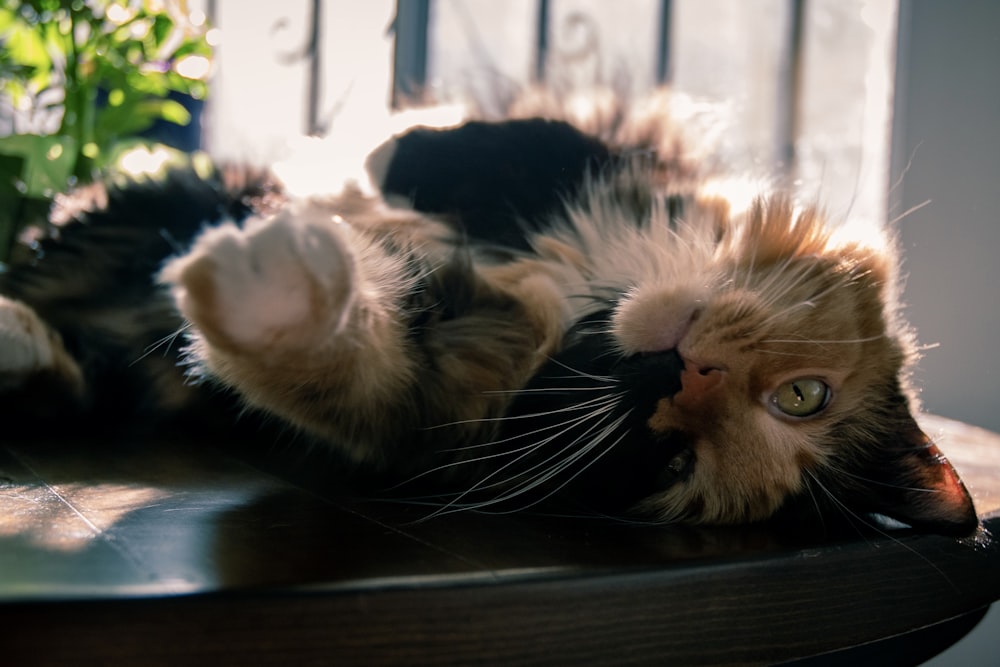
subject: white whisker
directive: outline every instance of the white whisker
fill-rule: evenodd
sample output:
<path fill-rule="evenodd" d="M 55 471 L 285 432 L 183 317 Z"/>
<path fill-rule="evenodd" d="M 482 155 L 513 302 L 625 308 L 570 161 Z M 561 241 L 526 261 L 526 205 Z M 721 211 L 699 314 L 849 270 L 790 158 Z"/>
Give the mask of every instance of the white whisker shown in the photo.
<path fill-rule="evenodd" d="M 450 453 L 490 447 L 517 439 L 551 430 L 569 424 L 576 424 L 590 419 L 596 412 L 588 412 L 588 413 L 569 421 L 559 422 L 542 427 L 528 432 L 515 434 L 506 438 L 478 444 L 440 450 L 440 453 Z M 617 396 L 606 397 L 606 402 L 593 403 L 595 407 L 599 408 L 598 412 L 603 413 L 606 409 L 614 407 L 618 400 Z"/>
<path fill-rule="evenodd" d="M 566 426 L 560 431 L 528 447 L 522 448 L 516 451 L 532 450 L 536 451 L 567 433 L 576 426 L 592 419 L 600 417 L 599 421 L 588 428 L 567 445 L 527 469 L 516 473 L 515 477 L 523 476 L 544 465 L 575 445 L 599 427 L 605 416 L 614 409 L 612 405 L 607 408 L 588 414 L 585 419 L 576 420 L 571 423 L 567 422 L 559 426 Z M 478 485 L 486 481 L 496 473 L 504 470 L 525 458 L 531 452 L 527 452 L 506 464 L 492 474 L 480 481 L 472 490 L 480 490 L 510 483 L 515 478 L 512 478 L 484 486 Z"/>
<path fill-rule="evenodd" d="M 539 499 L 525 506 L 510 510 L 504 513 L 512 513 L 522 511 L 533 505 L 539 504 L 547 500 L 571 483 L 609 452 L 617 446 L 628 434 L 627 431 L 620 434 L 618 438 L 591 460 L 558 486 Z M 602 436 L 601 438 L 594 441 L 583 450 L 581 450 L 581 455 L 593 451 L 608 436 Z M 628 413 L 608 428 L 608 435 L 623 422 Z M 568 466 L 564 466 L 557 472 L 561 472 Z M 518 492 L 518 495 L 530 489 L 530 488 Z M 549 480 L 546 479 L 537 483 L 541 483 Z M 576 459 L 581 458 L 578 455 Z"/>
<path fill-rule="evenodd" d="M 599 376 L 590 374 L 573 368 L 555 358 L 550 358 L 551 361 L 580 377 L 583 377 L 608 383 L 612 383 L 617 382 L 615 378 L 607 376 Z"/>
<path fill-rule="evenodd" d="M 889 228 L 895 225 L 901 220 L 907 216 L 923 208 L 932 202 L 928 199 L 919 204 L 913 206 L 886 223 Z"/>
<path fill-rule="evenodd" d="M 824 467 L 832 471 L 833 473 L 869 484 L 881 486 L 894 489 L 903 490 L 912 492 L 933 494 L 942 493 L 937 489 L 932 489 L 906 486 L 884 482 L 859 475 L 849 472 L 835 465 L 831 461 L 824 462 Z"/>
<path fill-rule="evenodd" d="M 847 518 L 851 518 L 873 530 L 881 536 L 893 542 L 902 548 L 916 556 L 932 568 L 946 580 L 950 585 L 955 586 L 950 577 L 927 557 L 907 545 L 899 539 L 879 528 L 874 522 L 867 520 L 851 509 L 820 482 L 816 475 L 810 471 L 804 471 L 813 481 Z"/>
<path fill-rule="evenodd" d="M 810 352 L 791 352 L 774 350 L 758 349 L 757 352 L 777 356 L 782 356 L 804 358 L 814 358 L 816 353 Z"/>
<path fill-rule="evenodd" d="M 596 430 L 600 424 L 596 424 L 579 436 L 568 446 L 528 469 L 520 473 L 520 476 L 526 476 L 533 471 L 542 467 L 554 459 L 559 459 L 557 463 L 547 472 L 541 474 L 533 479 L 526 480 L 513 490 L 509 497 L 514 497 L 539 486 L 568 468 L 594 448 L 623 423 L 628 414 L 627 412 L 610 424 L 605 426 L 602 431 L 585 446 L 565 458 L 558 457 L 573 445 L 577 444 Z"/>
<path fill-rule="evenodd" d="M 175 341 L 189 329 L 193 326 L 190 322 L 185 322 L 179 329 L 151 344 L 145 348 L 143 354 L 131 362 L 129 366 L 135 365 L 149 356 L 158 349 L 164 346 L 163 355 L 166 356 Z"/>
<path fill-rule="evenodd" d="M 765 339 L 756 342 L 764 344 L 797 344 L 820 345 L 826 345 L 857 344 L 875 341 L 884 338 L 885 334 L 880 334 L 874 336 L 850 339 L 810 339 L 804 337 L 800 339 Z"/>
<path fill-rule="evenodd" d="M 607 396 L 600 396 L 589 400 L 564 407 L 548 411 L 533 413 L 514 415 L 504 415 L 496 417 L 489 417 L 461 420 L 424 427 L 424 430 L 434 430 L 449 427 L 469 424 L 486 423 L 497 423 L 507 421 L 521 420 L 553 415 L 568 412 L 574 412 L 592 407 L 596 403 L 607 400 Z"/>
<path fill-rule="evenodd" d="M 590 387 L 562 387 L 542 388 L 503 390 L 487 390 L 482 392 L 482 394 L 489 395 L 520 394 L 536 393 L 543 394 L 557 394 L 567 392 L 583 392 L 606 391 L 608 387 L 604 386 L 592 386 Z"/>
<path fill-rule="evenodd" d="M 515 478 L 524 476 L 562 455 L 596 430 L 605 419 L 606 415 L 614 409 L 612 405 L 588 414 L 586 419 L 578 420 L 565 426 L 562 430 L 531 446 L 519 449 L 520 455 L 487 475 L 469 488 L 457 494 L 456 497 L 430 516 L 434 516 L 459 510 L 486 506 L 504 501 L 506 495 L 491 500 L 464 504 L 459 501 L 475 492 L 512 483 Z M 598 419 L 597 423 L 593 424 L 571 442 L 541 461 L 533 465 L 526 470 L 517 472 L 513 477 L 490 482 L 505 471 L 546 445 L 589 419 Z M 513 495 L 524 493 L 527 489 L 522 488 Z"/>

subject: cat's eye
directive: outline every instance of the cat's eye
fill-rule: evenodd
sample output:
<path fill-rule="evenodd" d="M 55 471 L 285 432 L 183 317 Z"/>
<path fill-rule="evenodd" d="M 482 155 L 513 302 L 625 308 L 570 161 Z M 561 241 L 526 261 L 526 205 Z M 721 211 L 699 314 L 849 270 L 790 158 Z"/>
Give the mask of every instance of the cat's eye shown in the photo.
<path fill-rule="evenodd" d="M 829 404 L 831 393 L 830 387 L 824 381 L 814 378 L 800 378 L 780 385 L 770 398 L 771 405 L 783 414 L 791 417 L 800 418 L 810 417 L 819 413 Z"/>

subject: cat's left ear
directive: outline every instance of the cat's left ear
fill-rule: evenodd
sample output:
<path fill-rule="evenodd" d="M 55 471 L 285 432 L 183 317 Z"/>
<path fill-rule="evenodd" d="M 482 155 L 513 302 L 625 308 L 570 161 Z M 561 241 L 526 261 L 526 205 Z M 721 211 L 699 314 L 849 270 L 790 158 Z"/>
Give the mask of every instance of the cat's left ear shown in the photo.
<path fill-rule="evenodd" d="M 922 430 L 907 410 L 895 434 L 898 440 L 886 450 L 891 453 L 891 464 L 883 483 L 877 484 L 870 488 L 872 506 L 871 510 L 920 529 L 943 534 L 961 536 L 968 535 L 975 531 L 979 523 L 971 496 L 952 465 L 928 436 Z"/>

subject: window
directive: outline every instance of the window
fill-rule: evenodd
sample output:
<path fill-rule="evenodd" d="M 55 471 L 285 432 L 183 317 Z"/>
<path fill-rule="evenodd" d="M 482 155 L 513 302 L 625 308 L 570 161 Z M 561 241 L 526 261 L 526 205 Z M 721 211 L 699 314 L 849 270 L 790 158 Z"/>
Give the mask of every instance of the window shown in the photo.
<path fill-rule="evenodd" d="M 545 77 L 583 87 L 597 83 L 624 83 L 638 95 L 665 79 L 689 98 L 701 122 L 711 123 L 727 166 L 765 178 L 786 179 L 798 185 L 802 196 L 823 203 L 832 216 L 877 221 L 884 219 L 888 181 L 888 146 L 896 6 L 888 0 L 627 0 L 611 3 L 594 0 L 401 0 L 396 24 L 396 3 L 303 0 L 281 3 L 216 0 L 209 9 L 222 33 L 206 129 L 207 144 L 219 154 L 260 159 L 280 158 L 305 134 L 347 128 L 358 143 L 376 144 L 393 93 L 393 51 L 397 52 L 395 95 L 418 92 L 443 102 L 471 91 L 481 96 L 500 94 Z M 314 15 L 319 42 L 309 53 Z"/>

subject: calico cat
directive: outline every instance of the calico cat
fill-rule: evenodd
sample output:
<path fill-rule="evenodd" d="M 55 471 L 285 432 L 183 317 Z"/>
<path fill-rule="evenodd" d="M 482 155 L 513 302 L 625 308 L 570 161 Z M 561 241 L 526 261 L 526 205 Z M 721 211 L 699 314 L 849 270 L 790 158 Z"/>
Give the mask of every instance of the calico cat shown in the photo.
<path fill-rule="evenodd" d="M 5 426 L 38 414 L 58 414 L 61 424 L 151 423 L 232 418 L 226 400 L 295 428 L 366 469 L 433 492 L 443 510 L 509 511 L 558 497 L 593 511 L 670 522 L 730 524 L 803 514 L 886 515 L 920 529 L 962 536 L 978 526 L 971 499 L 952 467 L 915 422 L 907 374 L 915 355 L 911 332 L 897 311 L 895 250 L 837 237 L 816 209 L 799 210 L 781 194 L 760 198 L 743 212 L 701 192 L 672 168 L 665 144 L 627 147 L 559 120 L 522 117 L 495 122 L 473 121 L 448 129 L 415 128 L 378 146 L 367 161 L 377 195 L 348 184 L 335 195 L 288 199 L 267 172 L 176 170 L 163 179 L 109 187 L 98 205 L 75 212 L 28 256 L 0 275 L 0 404 Z"/>

